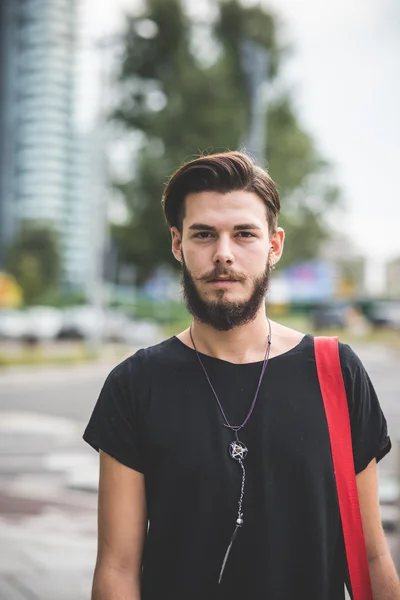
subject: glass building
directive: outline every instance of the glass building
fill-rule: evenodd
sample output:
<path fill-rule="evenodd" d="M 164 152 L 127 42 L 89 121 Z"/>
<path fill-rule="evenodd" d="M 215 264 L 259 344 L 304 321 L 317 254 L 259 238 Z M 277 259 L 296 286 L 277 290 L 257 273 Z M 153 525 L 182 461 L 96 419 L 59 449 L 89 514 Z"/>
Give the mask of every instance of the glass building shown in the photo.
<path fill-rule="evenodd" d="M 76 133 L 75 120 L 77 33 L 77 11 L 76 0 L 0 0 L 0 75 L 1 81 L 0 132 L 0 241 L 3 248 L 12 239 L 22 222 L 45 222 L 53 226 L 59 235 L 63 269 L 63 282 L 65 287 L 81 290 L 87 277 L 87 263 L 89 239 L 89 209 L 83 192 L 80 144 Z"/>

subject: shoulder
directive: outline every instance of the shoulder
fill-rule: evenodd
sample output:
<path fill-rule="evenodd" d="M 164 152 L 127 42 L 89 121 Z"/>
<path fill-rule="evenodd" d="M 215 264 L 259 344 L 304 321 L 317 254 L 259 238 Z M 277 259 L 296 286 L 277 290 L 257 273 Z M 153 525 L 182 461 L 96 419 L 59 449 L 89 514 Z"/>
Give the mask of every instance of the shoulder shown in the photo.
<path fill-rule="evenodd" d="M 113 368 L 108 375 L 108 379 L 118 380 L 119 379 L 123 380 L 128 377 L 143 375 L 149 367 L 153 367 L 158 364 L 161 364 L 176 353 L 176 346 L 174 338 L 172 337 L 154 345 L 140 349 L 133 354 L 127 357 Z"/>
<path fill-rule="evenodd" d="M 358 355 L 350 345 L 339 340 L 338 341 L 338 348 L 341 367 L 343 373 L 347 372 L 351 372 L 353 373 L 357 370 L 362 370 L 363 366 L 362 362 Z M 315 345 L 315 341 L 319 339 L 319 337 L 310 336 L 311 339 Z M 331 340 L 336 339 L 332 337 Z"/>
<path fill-rule="evenodd" d="M 170 356 L 175 346 L 171 338 L 160 343 L 146 348 L 141 348 L 134 353 L 123 360 L 111 369 L 104 381 L 100 396 L 103 399 L 111 399 L 114 401 L 122 402 L 124 398 L 126 402 L 131 403 L 132 399 L 145 398 L 152 386 L 152 382 L 157 375 L 161 373 L 166 364 L 167 366 L 166 357 Z"/>
<path fill-rule="evenodd" d="M 368 373 L 362 361 L 354 349 L 346 343 L 339 342 L 339 353 L 342 372 L 346 393 L 351 415 L 358 410 L 364 410 L 371 405 L 378 402 L 375 390 Z"/>
<path fill-rule="evenodd" d="M 355 388 L 355 384 L 364 383 L 368 382 L 368 376 L 365 368 L 359 356 L 350 345 L 339 340 L 338 341 L 338 348 L 341 370 L 347 393 Z M 315 353 L 315 343 L 319 338 L 315 337 L 313 339 L 314 351 Z M 329 338 L 333 340 L 334 338 Z"/>
<path fill-rule="evenodd" d="M 365 370 L 364 366 L 360 358 L 354 349 L 349 345 L 340 341 L 338 342 L 339 350 L 339 354 L 342 371 L 344 376 L 353 377 L 357 374 L 364 374 Z"/>

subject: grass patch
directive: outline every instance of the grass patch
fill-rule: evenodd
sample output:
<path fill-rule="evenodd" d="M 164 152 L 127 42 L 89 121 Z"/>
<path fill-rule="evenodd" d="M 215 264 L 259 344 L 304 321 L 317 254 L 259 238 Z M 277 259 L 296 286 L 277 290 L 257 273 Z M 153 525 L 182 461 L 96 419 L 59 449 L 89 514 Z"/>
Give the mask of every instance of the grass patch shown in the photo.
<path fill-rule="evenodd" d="M 98 353 L 85 349 L 68 353 L 49 354 L 39 349 L 33 349 L 31 350 L 26 350 L 13 354 L 8 354 L 0 353 L 0 368 L 20 366 L 39 366 L 44 365 L 48 366 L 57 365 L 71 365 L 94 361 L 98 358 Z"/>

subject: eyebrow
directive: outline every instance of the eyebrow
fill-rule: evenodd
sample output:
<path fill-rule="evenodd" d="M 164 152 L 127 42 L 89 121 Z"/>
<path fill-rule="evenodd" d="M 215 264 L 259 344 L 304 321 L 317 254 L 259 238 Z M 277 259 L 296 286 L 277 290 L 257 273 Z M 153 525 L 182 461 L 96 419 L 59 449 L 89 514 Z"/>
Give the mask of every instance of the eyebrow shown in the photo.
<path fill-rule="evenodd" d="M 216 228 L 212 226 L 204 224 L 199 223 L 195 223 L 189 227 L 190 230 L 203 231 L 211 231 L 215 232 Z M 248 224 L 243 224 L 235 225 L 233 228 L 234 231 L 245 230 L 260 230 L 260 227 L 254 224 L 246 223 Z"/>
<path fill-rule="evenodd" d="M 198 230 L 207 231 L 216 231 L 216 229 L 215 227 L 204 224 L 199 223 L 195 223 L 188 228 L 191 230 L 195 230 L 200 231 Z"/>
<path fill-rule="evenodd" d="M 234 230 L 260 230 L 260 227 L 254 224 L 249 223 L 247 224 L 242 224 L 234 226 Z"/>

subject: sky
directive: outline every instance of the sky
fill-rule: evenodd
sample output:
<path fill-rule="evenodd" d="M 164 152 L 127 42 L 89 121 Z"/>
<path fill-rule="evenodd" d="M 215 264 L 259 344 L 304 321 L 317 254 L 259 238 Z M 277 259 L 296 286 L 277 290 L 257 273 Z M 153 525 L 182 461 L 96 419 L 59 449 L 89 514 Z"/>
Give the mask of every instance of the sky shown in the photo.
<path fill-rule="evenodd" d="M 382 268 L 384 261 L 400 256 L 400 197 L 397 177 L 400 157 L 400 5 L 398 0 L 340 0 L 322 2 L 318 0 L 269 0 L 263 3 L 274 9 L 281 22 L 281 38 L 290 44 L 293 50 L 285 65 L 283 74 L 286 84 L 292 91 L 300 119 L 312 135 L 321 152 L 332 164 L 346 204 L 346 212 L 336 218 L 334 225 L 349 235 L 357 250 L 368 258 L 370 282 L 382 283 Z M 82 0 L 82 21 L 86 37 L 94 39 L 118 31 L 123 23 L 123 11 L 132 6 L 133 0 Z M 90 95 L 86 94 L 87 110 L 91 110 L 88 99 Z"/>

